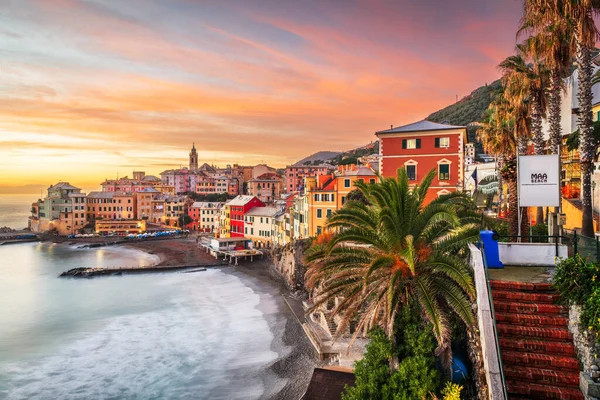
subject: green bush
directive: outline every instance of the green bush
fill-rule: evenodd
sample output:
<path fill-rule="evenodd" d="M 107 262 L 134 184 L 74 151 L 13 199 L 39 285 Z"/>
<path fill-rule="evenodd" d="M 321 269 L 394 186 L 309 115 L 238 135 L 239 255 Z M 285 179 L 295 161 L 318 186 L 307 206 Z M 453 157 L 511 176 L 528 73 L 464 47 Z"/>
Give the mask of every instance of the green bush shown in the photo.
<path fill-rule="evenodd" d="M 589 262 L 578 255 L 562 260 L 557 264 L 556 271 L 553 281 L 553 285 L 560 293 L 565 301 L 569 304 L 581 305 L 582 309 L 580 323 L 583 329 L 590 329 L 600 333 L 600 264 Z"/>

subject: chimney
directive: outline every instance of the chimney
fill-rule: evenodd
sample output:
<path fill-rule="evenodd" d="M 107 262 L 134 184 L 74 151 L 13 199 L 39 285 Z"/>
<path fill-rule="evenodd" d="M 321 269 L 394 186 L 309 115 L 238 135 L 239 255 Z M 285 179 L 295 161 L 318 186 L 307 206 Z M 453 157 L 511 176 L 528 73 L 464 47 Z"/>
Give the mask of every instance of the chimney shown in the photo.
<path fill-rule="evenodd" d="M 393 125 L 390 125 L 390 129 L 393 129 Z"/>

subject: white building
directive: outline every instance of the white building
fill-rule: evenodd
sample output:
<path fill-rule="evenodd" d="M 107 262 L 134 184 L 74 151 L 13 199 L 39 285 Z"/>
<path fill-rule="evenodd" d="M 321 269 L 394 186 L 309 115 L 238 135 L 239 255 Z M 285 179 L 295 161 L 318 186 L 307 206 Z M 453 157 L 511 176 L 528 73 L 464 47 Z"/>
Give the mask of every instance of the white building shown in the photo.
<path fill-rule="evenodd" d="M 271 247 L 273 242 L 275 217 L 277 216 L 277 207 L 271 206 L 265 207 L 256 207 L 252 209 L 245 214 L 244 235 L 248 238 L 252 240 L 255 248 Z"/>

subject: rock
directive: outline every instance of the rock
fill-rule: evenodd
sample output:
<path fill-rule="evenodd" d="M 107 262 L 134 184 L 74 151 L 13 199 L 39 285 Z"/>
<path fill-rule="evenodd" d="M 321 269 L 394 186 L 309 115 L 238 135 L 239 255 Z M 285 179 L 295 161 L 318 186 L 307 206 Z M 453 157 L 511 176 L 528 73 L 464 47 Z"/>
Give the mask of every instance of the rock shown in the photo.
<path fill-rule="evenodd" d="M 600 370 L 600 366 L 599 368 L 598 365 L 592 364 L 590 368 L 590 370 L 594 371 L 598 371 Z"/>

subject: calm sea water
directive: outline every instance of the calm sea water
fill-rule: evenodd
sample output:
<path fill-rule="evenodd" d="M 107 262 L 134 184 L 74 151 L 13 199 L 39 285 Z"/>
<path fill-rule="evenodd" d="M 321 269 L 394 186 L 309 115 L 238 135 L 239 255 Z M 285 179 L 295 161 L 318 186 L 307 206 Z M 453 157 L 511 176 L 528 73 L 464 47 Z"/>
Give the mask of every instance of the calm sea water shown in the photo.
<path fill-rule="evenodd" d="M 7 226 L 16 229 L 22 229 L 28 227 L 28 217 L 30 216 L 31 204 L 39 199 L 39 195 L 4 194 L 0 194 L 0 227 Z"/>
<path fill-rule="evenodd" d="M 122 248 L 78 249 L 69 246 L 44 243 L 27 243 L 0 247 L 0 399 L 258 399 L 265 393 L 267 368 L 279 355 L 270 349 L 274 336 L 263 314 L 257 307 L 260 303 L 264 308 L 264 300 L 237 277 L 217 270 L 194 273 L 171 273 L 85 279 L 57 279 L 60 272 L 79 266 L 148 265 L 156 262 L 153 255 Z"/>

